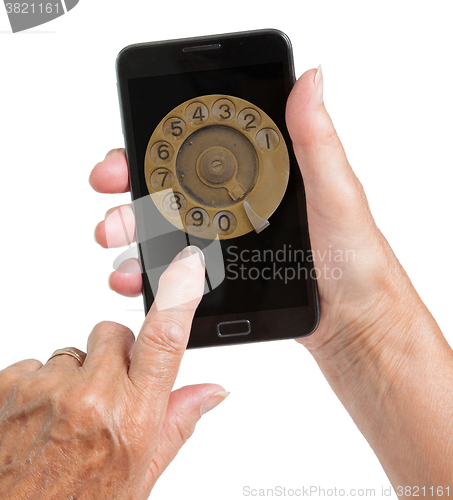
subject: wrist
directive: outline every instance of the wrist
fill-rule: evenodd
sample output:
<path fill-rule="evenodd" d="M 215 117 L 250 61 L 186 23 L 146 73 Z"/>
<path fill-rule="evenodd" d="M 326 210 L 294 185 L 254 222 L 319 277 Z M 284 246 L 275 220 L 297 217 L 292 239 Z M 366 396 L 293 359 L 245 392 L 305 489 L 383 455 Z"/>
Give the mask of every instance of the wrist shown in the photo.
<path fill-rule="evenodd" d="M 336 294 L 334 301 L 323 300 L 324 311 L 321 309 L 320 338 L 316 339 L 317 331 L 313 336 L 301 341 L 308 349 L 326 375 L 330 372 L 337 377 L 347 377 L 356 365 L 374 367 L 380 371 L 392 371 L 392 365 L 399 364 L 398 357 L 404 354 L 421 324 L 431 315 L 422 302 L 407 275 L 380 232 L 375 242 L 376 252 L 358 259 L 353 265 L 359 268 L 361 279 L 354 279 L 354 284 L 341 287 L 341 292 Z M 348 273 L 356 275 L 357 270 L 353 267 Z"/>
<path fill-rule="evenodd" d="M 426 315 L 430 314 L 424 307 L 413 288 L 404 283 L 392 283 L 387 285 L 366 310 L 358 313 L 355 309 L 350 318 L 344 318 L 344 322 L 326 344 L 308 349 L 315 359 L 328 380 L 332 379 L 340 379 L 348 383 L 355 383 L 353 377 L 363 371 L 374 375 L 382 381 L 386 381 L 390 384 L 404 364 L 404 360 L 411 351 L 413 340 L 420 333 L 420 326 L 426 322 Z"/>
<path fill-rule="evenodd" d="M 409 484 L 421 486 L 435 484 L 440 485 L 447 484 L 453 476 L 453 467 L 440 467 L 439 460 L 450 454 L 449 448 L 451 440 L 450 419 L 445 419 L 445 409 L 453 407 L 451 388 L 453 381 L 453 356 L 452 351 L 435 321 L 419 297 L 399 264 L 382 279 L 372 306 L 344 323 L 325 344 L 314 347 L 307 346 L 317 362 L 330 385 L 377 455 L 393 485 Z M 410 457 L 412 461 L 402 462 L 400 457 Z"/>

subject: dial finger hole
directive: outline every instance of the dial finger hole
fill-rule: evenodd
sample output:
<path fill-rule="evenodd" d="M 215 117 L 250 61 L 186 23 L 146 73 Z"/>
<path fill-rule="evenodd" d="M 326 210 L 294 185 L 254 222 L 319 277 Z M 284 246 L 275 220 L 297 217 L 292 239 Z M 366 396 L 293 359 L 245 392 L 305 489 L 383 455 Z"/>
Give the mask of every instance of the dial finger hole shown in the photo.
<path fill-rule="evenodd" d="M 171 141 L 174 141 L 182 139 L 185 136 L 187 129 L 185 122 L 181 119 L 176 117 L 171 117 L 165 121 L 162 130 L 165 137 Z"/>
<path fill-rule="evenodd" d="M 231 212 L 225 211 L 219 211 L 215 216 L 213 220 L 213 226 L 219 235 L 225 235 L 223 236 L 229 235 L 234 232 L 237 226 L 237 221 L 235 216 Z"/>
<path fill-rule="evenodd" d="M 278 133 L 274 130 L 270 128 L 261 129 L 257 134 L 255 138 L 255 142 L 259 149 L 265 152 L 269 152 L 273 151 L 278 147 L 280 140 Z"/>
<path fill-rule="evenodd" d="M 185 211 L 187 204 L 186 198 L 181 193 L 173 192 L 166 195 L 162 203 L 162 207 L 165 213 L 171 217 L 174 217 L 179 215 Z"/>
<path fill-rule="evenodd" d="M 150 179 L 150 183 L 152 187 L 155 191 L 159 191 L 171 188 L 174 183 L 174 177 L 172 173 L 168 169 L 164 168 L 158 168 L 151 173 Z"/>
<path fill-rule="evenodd" d="M 244 108 L 238 115 L 237 120 L 238 124 L 241 129 L 251 133 L 256 131 L 259 127 L 261 123 L 261 115 L 256 109 L 252 108 Z"/>
<path fill-rule="evenodd" d="M 167 142 L 163 141 L 159 141 L 154 143 L 150 150 L 150 154 L 151 160 L 155 163 L 159 165 L 164 165 L 170 162 L 173 158 L 174 154 L 174 150 L 172 146 Z"/>
<path fill-rule="evenodd" d="M 212 109 L 212 113 L 215 118 L 220 121 L 225 122 L 229 121 L 233 119 L 236 113 L 236 109 L 234 104 L 231 100 L 227 99 L 218 99 L 213 105 Z"/>
<path fill-rule="evenodd" d="M 209 216 L 207 212 L 201 208 L 197 207 L 188 211 L 185 218 L 186 227 L 193 233 L 198 233 L 204 231 L 209 225 Z"/>
<path fill-rule="evenodd" d="M 209 112 L 207 106 L 201 102 L 196 101 L 191 103 L 186 107 L 185 112 L 185 117 L 188 122 L 192 125 L 198 126 L 207 121 L 209 116 Z"/>

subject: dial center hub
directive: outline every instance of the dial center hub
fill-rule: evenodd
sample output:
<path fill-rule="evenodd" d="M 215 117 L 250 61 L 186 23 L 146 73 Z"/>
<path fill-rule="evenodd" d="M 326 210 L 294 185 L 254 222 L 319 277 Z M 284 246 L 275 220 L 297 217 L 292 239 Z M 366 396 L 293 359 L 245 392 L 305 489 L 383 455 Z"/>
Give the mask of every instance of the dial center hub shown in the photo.
<path fill-rule="evenodd" d="M 231 179 L 235 172 L 237 163 L 233 154 L 225 148 L 217 146 L 215 146 L 204 151 L 200 156 L 198 164 L 199 165 L 198 172 L 199 177 L 204 183 L 220 185 Z"/>

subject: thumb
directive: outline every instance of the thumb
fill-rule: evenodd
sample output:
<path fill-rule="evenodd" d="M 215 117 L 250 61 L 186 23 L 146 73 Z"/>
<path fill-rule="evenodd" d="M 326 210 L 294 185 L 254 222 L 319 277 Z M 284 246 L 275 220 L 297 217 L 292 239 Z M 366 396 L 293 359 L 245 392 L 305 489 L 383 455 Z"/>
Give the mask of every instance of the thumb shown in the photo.
<path fill-rule="evenodd" d="M 203 415 L 224 401 L 229 394 L 223 387 L 213 384 L 200 384 L 198 385 L 186 386 L 172 392 L 169 399 L 166 415 L 154 454 L 153 462 L 150 472 L 152 475 L 151 482 L 153 485 L 158 478 L 174 458 L 184 444 L 194 432 L 197 423 Z"/>
<path fill-rule="evenodd" d="M 324 84 L 321 66 L 318 70 L 312 69 L 303 74 L 296 83 L 288 99 L 286 111 L 287 126 L 292 140 L 295 154 L 303 176 L 306 193 L 309 220 L 313 228 L 317 227 L 337 233 L 338 231 L 355 234 L 363 230 L 362 224 L 368 225 L 372 218 L 362 186 L 349 165 L 344 149 L 323 103 L 323 88 Z"/>

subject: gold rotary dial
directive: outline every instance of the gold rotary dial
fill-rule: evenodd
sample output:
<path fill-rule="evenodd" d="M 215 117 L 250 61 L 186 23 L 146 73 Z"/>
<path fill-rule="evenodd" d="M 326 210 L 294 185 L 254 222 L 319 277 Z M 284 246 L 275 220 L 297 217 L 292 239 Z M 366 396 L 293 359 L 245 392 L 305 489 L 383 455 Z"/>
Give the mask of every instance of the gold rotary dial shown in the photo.
<path fill-rule="evenodd" d="M 241 236 L 254 230 L 259 233 L 269 225 L 269 219 L 280 203 L 286 191 L 289 175 L 289 155 L 283 136 L 273 120 L 261 109 L 249 102 L 236 97 L 223 95 L 205 95 L 182 103 L 165 116 L 154 131 L 149 141 L 145 158 L 145 175 L 148 189 L 161 214 L 176 227 L 190 234 L 209 239 L 226 239 Z"/>

